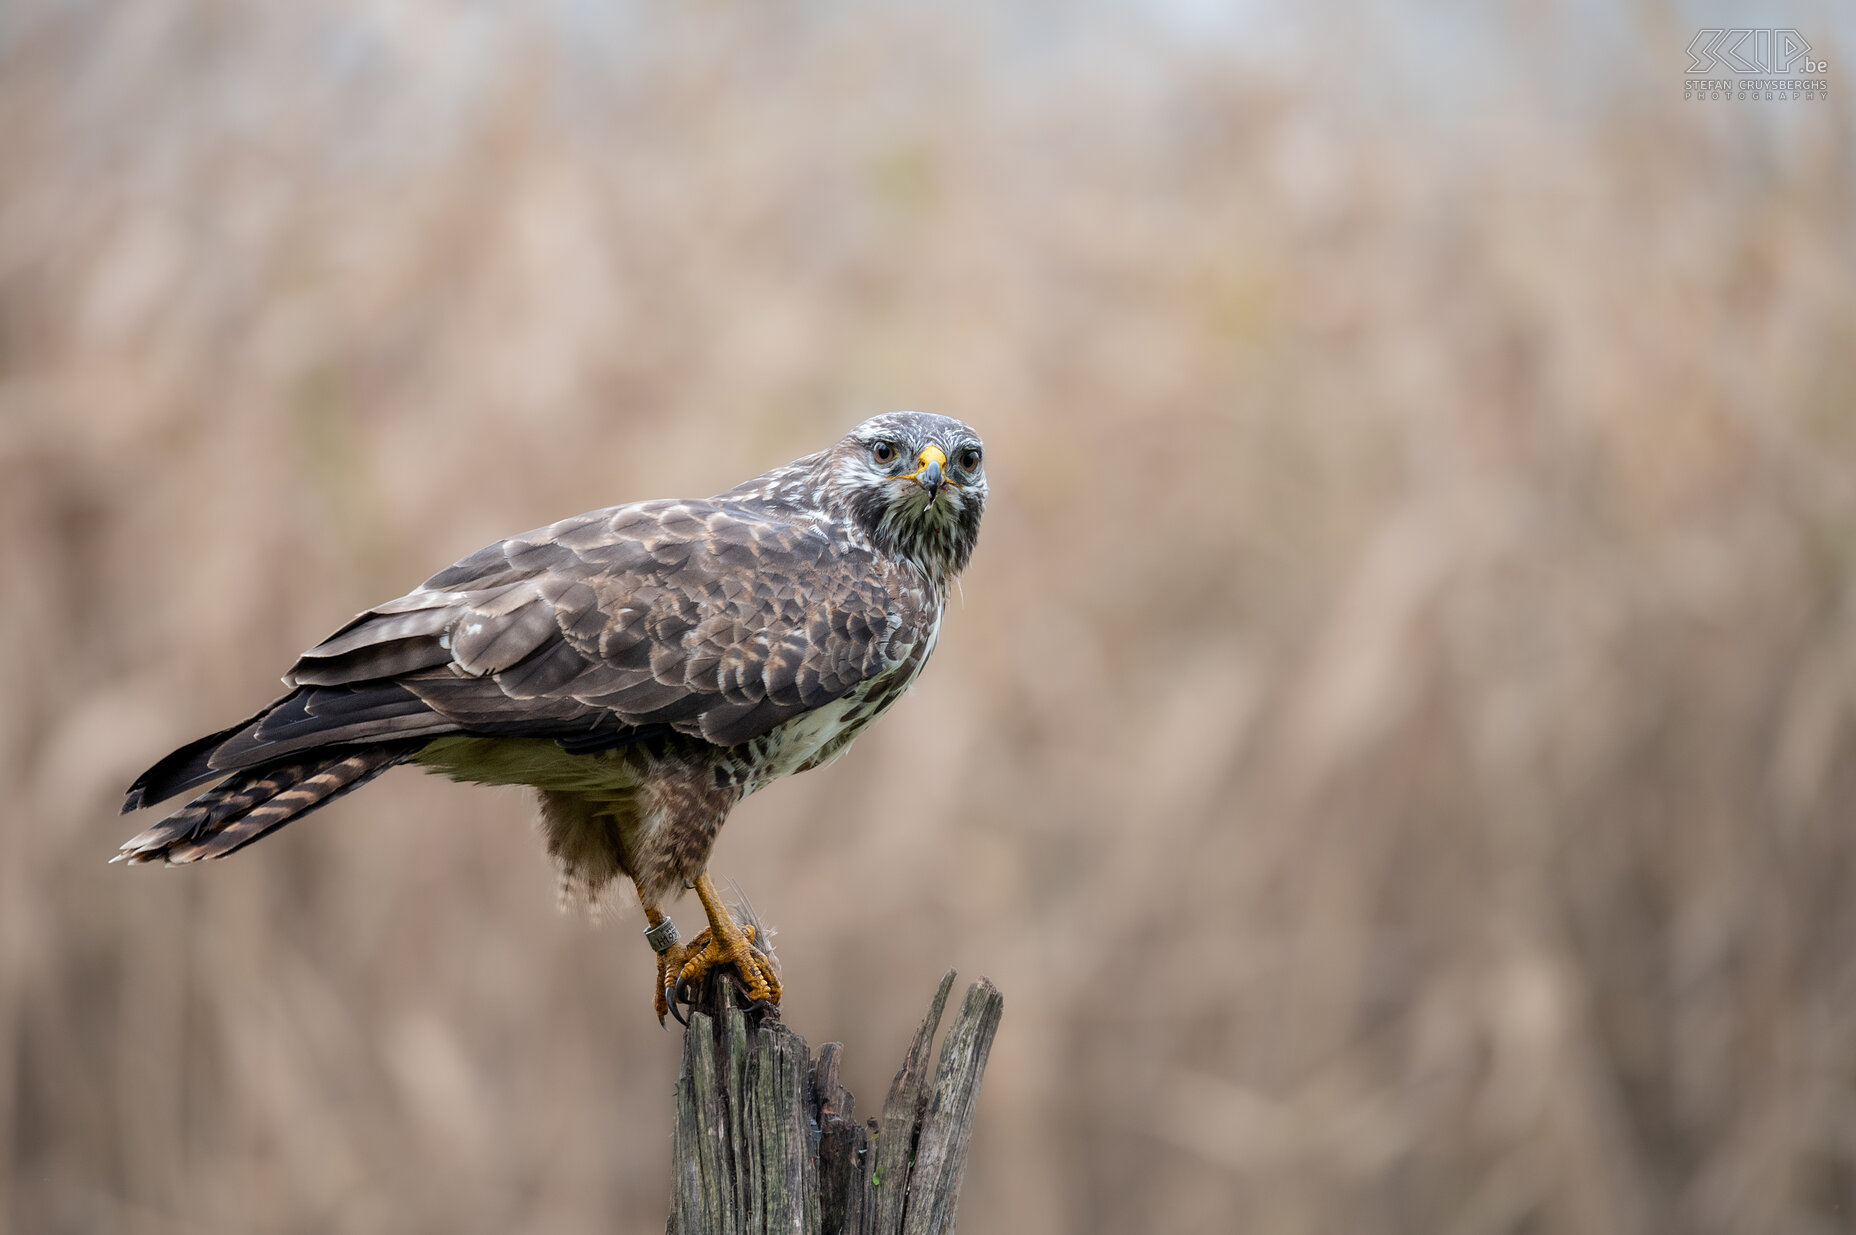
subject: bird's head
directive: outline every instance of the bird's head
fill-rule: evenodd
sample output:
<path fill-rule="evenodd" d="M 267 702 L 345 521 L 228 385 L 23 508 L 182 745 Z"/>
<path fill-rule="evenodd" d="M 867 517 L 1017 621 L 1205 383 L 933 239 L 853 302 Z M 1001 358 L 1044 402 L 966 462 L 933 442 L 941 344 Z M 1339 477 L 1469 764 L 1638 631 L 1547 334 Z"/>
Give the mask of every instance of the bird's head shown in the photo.
<path fill-rule="evenodd" d="M 941 415 L 904 411 L 879 415 L 861 423 L 827 454 L 832 484 L 847 514 L 880 550 L 907 557 L 939 582 L 964 569 L 973 549 L 987 494 L 983 444 L 975 431 L 960 421 Z"/>

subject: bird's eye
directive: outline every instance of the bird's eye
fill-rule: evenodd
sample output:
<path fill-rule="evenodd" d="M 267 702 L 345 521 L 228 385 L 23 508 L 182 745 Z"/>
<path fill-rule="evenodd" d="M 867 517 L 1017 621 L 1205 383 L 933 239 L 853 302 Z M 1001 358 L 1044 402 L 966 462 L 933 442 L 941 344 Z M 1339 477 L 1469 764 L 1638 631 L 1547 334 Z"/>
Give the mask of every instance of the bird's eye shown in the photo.
<path fill-rule="evenodd" d="M 979 467 L 981 460 L 981 451 L 973 446 L 961 451 L 958 457 L 958 463 L 962 469 L 970 472 L 975 470 Z"/>
<path fill-rule="evenodd" d="M 880 464 L 887 464 L 893 462 L 897 457 L 897 451 L 893 443 L 886 441 L 878 441 L 872 445 L 872 455 L 875 461 Z"/>

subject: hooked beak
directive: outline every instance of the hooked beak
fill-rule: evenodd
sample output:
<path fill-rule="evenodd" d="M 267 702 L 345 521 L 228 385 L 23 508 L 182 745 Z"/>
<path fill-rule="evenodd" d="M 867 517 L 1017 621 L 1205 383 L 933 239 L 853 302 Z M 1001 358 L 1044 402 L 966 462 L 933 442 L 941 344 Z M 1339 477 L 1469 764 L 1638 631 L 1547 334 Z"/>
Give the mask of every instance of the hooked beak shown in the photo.
<path fill-rule="evenodd" d="M 939 447 L 931 445 L 923 449 L 919 458 L 922 465 L 913 478 L 927 490 L 931 504 L 936 498 L 944 482 L 943 469 L 947 457 Z"/>

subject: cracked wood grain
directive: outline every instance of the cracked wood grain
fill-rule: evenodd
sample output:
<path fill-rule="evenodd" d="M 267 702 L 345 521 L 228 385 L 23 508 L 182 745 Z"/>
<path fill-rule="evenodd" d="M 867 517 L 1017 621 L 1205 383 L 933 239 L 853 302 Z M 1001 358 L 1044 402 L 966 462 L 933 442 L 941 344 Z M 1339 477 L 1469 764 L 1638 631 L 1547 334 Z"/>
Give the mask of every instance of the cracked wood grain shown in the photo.
<path fill-rule="evenodd" d="M 1002 1014 L 1003 998 L 985 978 L 971 985 L 935 1059 L 931 1050 L 955 977 L 951 969 L 942 979 L 891 1086 L 879 1119 L 857 1122 L 854 1098 L 839 1080 L 844 1047 L 829 1042 L 813 1057 L 804 1040 L 774 1018 L 746 1009 L 726 981 L 704 993 L 686 1028 L 674 1126 L 670 1235 L 939 1235 L 951 1231 L 987 1057 Z"/>

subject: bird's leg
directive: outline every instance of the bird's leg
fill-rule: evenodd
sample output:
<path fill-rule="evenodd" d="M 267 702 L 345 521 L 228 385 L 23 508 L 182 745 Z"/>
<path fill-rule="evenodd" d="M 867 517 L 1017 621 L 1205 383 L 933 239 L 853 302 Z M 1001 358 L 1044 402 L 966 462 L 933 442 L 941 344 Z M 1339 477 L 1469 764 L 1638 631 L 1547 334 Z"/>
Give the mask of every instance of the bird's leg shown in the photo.
<path fill-rule="evenodd" d="M 656 955 L 657 978 L 655 986 L 654 1010 L 661 1025 L 670 1009 L 667 997 L 672 980 L 681 969 L 686 949 L 680 943 L 674 922 L 654 905 L 646 903 L 644 909 L 647 922 L 646 937 Z"/>
<path fill-rule="evenodd" d="M 694 988 L 715 969 L 725 966 L 734 969 L 750 1001 L 777 1006 L 783 991 L 771 958 L 751 943 L 757 932 L 753 925 L 742 926 L 733 921 L 705 870 L 693 883 L 711 926 L 678 950 L 677 955 L 667 954 L 661 958 L 670 977 L 668 996 L 673 1007 L 687 991 L 693 996 Z"/>

